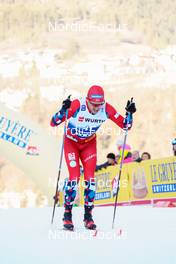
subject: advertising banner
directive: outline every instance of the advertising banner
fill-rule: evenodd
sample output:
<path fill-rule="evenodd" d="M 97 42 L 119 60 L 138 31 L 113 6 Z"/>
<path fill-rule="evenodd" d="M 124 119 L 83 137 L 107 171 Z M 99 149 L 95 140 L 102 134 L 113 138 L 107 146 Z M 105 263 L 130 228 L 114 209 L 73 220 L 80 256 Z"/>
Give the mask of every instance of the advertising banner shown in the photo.
<path fill-rule="evenodd" d="M 176 199 L 176 158 L 174 157 L 160 159 L 143 161 L 139 163 L 135 162 L 124 164 L 123 167 L 120 184 L 120 190 L 118 196 L 118 203 L 123 205 L 128 204 L 149 204 L 153 201 L 161 200 Z M 119 172 L 119 165 L 115 166 L 110 166 L 105 169 L 102 169 L 95 173 L 96 184 L 96 188 L 95 205 L 109 205 L 114 203 L 114 199 L 116 192 L 117 185 Z M 83 205 L 84 203 L 84 199 L 83 195 L 84 189 L 81 183 L 80 185 L 80 204 Z"/>
<path fill-rule="evenodd" d="M 24 172 L 26 176 L 36 183 L 46 196 L 51 200 L 55 189 L 60 157 L 61 142 L 53 135 L 49 135 L 47 130 L 25 115 L 7 108 L 4 104 L 0 103 L 0 152 L 1 156 L 5 158 L 9 161 Z M 66 176 L 66 166 L 64 161 L 62 167 L 62 175 Z M 49 120 L 48 121 L 48 129 L 49 127 Z"/>
<path fill-rule="evenodd" d="M 163 199 L 172 198 L 176 198 L 176 158 L 172 157 L 171 158 L 167 158 L 155 160 L 150 160 L 139 163 L 132 163 L 128 166 L 129 176 L 130 174 L 129 180 L 130 180 L 129 184 L 130 188 L 130 201 L 139 200 L 145 200 L 143 201 L 150 200 Z"/>

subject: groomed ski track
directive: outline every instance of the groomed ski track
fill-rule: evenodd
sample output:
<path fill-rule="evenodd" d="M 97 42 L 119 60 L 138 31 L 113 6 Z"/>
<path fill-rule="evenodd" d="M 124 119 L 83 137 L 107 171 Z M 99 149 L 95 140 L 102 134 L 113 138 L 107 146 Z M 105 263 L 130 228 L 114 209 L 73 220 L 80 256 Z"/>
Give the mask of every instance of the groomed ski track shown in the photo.
<path fill-rule="evenodd" d="M 117 212 L 114 231 L 111 227 L 113 211 L 113 207 L 100 207 L 94 209 L 94 219 L 98 227 L 97 234 L 84 229 L 82 220 L 83 218 L 83 208 L 74 208 L 73 213 L 73 219 L 75 226 L 75 232 L 62 231 L 62 222 L 63 208 L 56 208 L 55 216 L 53 226 L 51 222 L 52 208 L 7 209 L 0 209 L 0 264 L 57 264 L 75 263 L 78 264 L 90 264 L 97 263 L 102 264 L 113 263 L 155 264 L 176 264 L 176 248 L 175 244 L 176 226 L 176 208 L 153 208 L 149 206 L 132 206 L 130 207 L 118 207 Z"/>

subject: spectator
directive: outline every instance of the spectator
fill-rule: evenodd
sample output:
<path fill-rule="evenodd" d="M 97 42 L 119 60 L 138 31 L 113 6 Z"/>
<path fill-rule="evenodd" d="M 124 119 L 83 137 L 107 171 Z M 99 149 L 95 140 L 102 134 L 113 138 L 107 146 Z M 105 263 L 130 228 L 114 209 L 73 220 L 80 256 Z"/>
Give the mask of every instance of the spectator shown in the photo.
<path fill-rule="evenodd" d="M 173 151 L 173 155 L 176 156 L 176 138 L 172 141 Z"/>
<path fill-rule="evenodd" d="M 130 152 L 131 148 L 130 146 L 126 144 L 124 150 L 124 156 L 123 163 L 127 163 L 132 162 L 132 153 Z M 119 149 L 120 159 L 118 160 L 118 164 L 120 164 L 121 160 L 123 146 L 121 145 L 117 148 Z"/>
<path fill-rule="evenodd" d="M 117 164 L 118 164 L 120 159 L 120 155 L 116 155 L 115 158 Z"/>
<path fill-rule="evenodd" d="M 141 162 L 142 160 L 140 157 L 139 151 L 135 150 L 137 151 L 133 151 L 132 154 L 132 158 L 133 162 Z"/>
<path fill-rule="evenodd" d="M 116 157 L 114 153 L 108 153 L 107 157 L 107 161 L 105 163 L 98 165 L 96 165 L 96 170 L 94 171 L 97 171 L 103 168 L 105 168 L 109 166 L 112 166 L 117 164 L 116 159 Z"/>
<path fill-rule="evenodd" d="M 150 153 L 146 152 L 143 152 L 141 156 L 142 161 L 143 160 L 147 160 L 151 159 L 151 157 Z"/>

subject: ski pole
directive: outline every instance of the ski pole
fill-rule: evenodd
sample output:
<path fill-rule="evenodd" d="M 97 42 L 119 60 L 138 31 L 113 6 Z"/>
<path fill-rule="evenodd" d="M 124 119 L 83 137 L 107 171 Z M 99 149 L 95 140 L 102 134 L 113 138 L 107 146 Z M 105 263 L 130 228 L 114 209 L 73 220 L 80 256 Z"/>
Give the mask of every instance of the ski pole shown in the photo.
<path fill-rule="evenodd" d="M 112 225 L 112 229 L 114 228 L 114 224 L 116 213 L 117 204 L 118 194 L 120 189 L 119 185 L 121 176 L 123 163 L 124 155 L 124 151 L 126 143 L 126 141 L 128 133 L 128 128 L 126 128 L 125 131 L 125 135 L 123 144 L 122 155 L 120 165 L 119 174 L 117 187 L 115 199 L 114 208 L 113 216 Z"/>
<path fill-rule="evenodd" d="M 133 102 L 133 96 L 130 101 L 128 99 L 127 105 L 125 109 L 127 110 L 126 115 L 126 128 L 124 129 L 125 131 L 125 135 L 123 145 L 122 151 L 122 155 L 120 164 L 119 175 L 117 185 L 115 200 L 114 207 L 113 217 L 112 224 L 112 230 L 114 227 L 114 225 L 116 213 L 117 204 L 119 189 L 120 191 L 120 182 L 122 171 L 123 162 L 124 156 L 124 152 L 127 138 L 129 125 L 130 125 L 131 128 L 132 115 L 135 111 L 136 112 L 135 104 Z M 129 111 L 128 113 L 129 107 L 133 105 L 133 111 Z"/>
<path fill-rule="evenodd" d="M 64 146 L 64 138 L 66 134 L 67 130 L 67 122 L 68 114 L 68 110 L 66 110 L 66 116 L 64 124 L 64 132 L 63 136 L 61 149 L 60 160 L 58 174 L 56 187 L 55 194 L 54 198 L 55 196 L 54 202 L 52 216 L 51 224 L 53 224 L 54 217 L 56 204 L 57 204 L 56 199 L 56 197 L 58 189 L 59 182 L 60 178 L 62 163 L 63 158 Z M 68 98 L 70 99 L 70 95 Z"/>

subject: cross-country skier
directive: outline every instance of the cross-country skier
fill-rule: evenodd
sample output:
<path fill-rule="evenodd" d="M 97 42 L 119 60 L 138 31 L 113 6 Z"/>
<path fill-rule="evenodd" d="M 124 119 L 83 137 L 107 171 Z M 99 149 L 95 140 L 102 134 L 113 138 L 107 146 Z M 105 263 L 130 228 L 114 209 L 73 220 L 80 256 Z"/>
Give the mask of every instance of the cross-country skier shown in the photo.
<path fill-rule="evenodd" d="M 110 119 L 122 129 L 132 127 L 132 115 L 136 110 L 134 102 L 128 101 L 126 108 L 127 113 L 126 118 L 122 117 L 115 109 L 115 108 L 105 101 L 103 88 L 99 86 L 95 85 L 89 88 L 86 98 L 75 99 L 71 102 L 69 98 L 63 101 L 61 109 L 52 117 L 51 126 L 56 126 L 64 122 L 67 114 L 68 121 L 66 133 L 64 140 L 64 149 L 65 157 L 69 173 L 69 180 L 65 188 L 65 199 L 64 204 L 65 210 L 63 220 L 64 228 L 67 229 L 73 230 L 74 226 L 72 220 L 72 208 L 74 200 L 76 196 L 77 189 L 80 176 L 80 166 L 79 162 L 81 159 L 84 171 L 84 182 L 85 186 L 84 195 L 84 223 L 86 228 L 91 229 L 97 229 L 92 217 L 92 210 L 94 206 L 95 190 L 95 185 L 94 174 L 96 166 L 97 155 L 96 144 L 96 132 L 107 119 Z"/>

